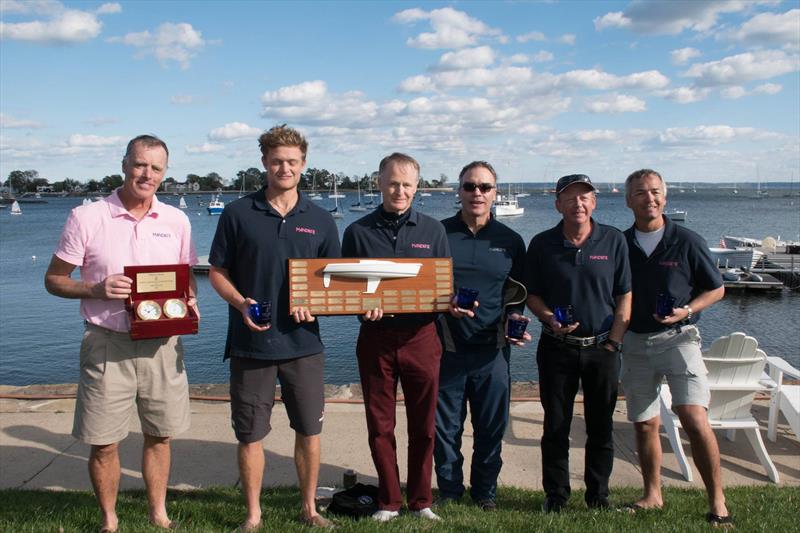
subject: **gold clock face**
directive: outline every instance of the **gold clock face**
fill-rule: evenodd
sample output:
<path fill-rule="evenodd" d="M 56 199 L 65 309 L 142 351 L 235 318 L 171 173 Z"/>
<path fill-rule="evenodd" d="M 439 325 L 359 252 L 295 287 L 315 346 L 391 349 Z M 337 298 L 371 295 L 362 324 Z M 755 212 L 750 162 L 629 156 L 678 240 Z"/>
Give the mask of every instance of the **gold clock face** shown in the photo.
<path fill-rule="evenodd" d="M 162 312 L 161 308 L 157 302 L 150 300 L 143 300 L 137 305 L 136 310 L 137 316 L 142 320 L 156 320 L 161 318 Z"/>
<path fill-rule="evenodd" d="M 168 318 L 183 318 L 187 315 L 188 311 L 187 305 L 183 300 L 177 299 L 170 299 L 165 302 L 163 307 L 164 313 Z"/>

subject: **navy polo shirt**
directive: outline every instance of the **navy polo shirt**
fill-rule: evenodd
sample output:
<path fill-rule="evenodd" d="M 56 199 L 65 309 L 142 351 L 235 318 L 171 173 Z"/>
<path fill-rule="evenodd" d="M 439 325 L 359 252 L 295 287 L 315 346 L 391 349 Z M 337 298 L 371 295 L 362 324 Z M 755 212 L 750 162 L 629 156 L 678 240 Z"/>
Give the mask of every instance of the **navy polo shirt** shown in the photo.
<path fill-rule="evenodd" d="M 446 233 L 453 259 L 455 289 L 466 287 L 477 289 L 480 305 L 475 311 L 475 317 L 458 319 L 445 313 L 442 331 L 446 349 L 459 351 L 479 349 L 485 349 L 489 346 L 499 348 L 506 345 L 504 330 L 506 312 L 503 298 L 505 284 L 509 276 L 522 283 L 524 279 L 525 247 L 522 237 L 516 232 L 493 217 L 474 235 L 459 214 L 442 221 Z M 522 312 L 524 302 L 510 307 L 509 312 Z"/>
<path fill-rule="evenodd" d="M 556 226 L 533 237 L 528 247 L 526 259 L 526 285 L 529 295 L 539 296 L 550 309 L 560 305 L 572 305 L 575 319 L 581 324 L 572 334 L 578 336 L 593 336 L 608 331 L 612 326 L 616 304 L 615 298 L 631 291 L 631 276 L 628 258 L 628 247 L 623 233 L 610 226 L 597 223 L 592 219 L 592 231 L 586 242 L 579 248 L 566 240 L 563 234 L 563 221 Z"/>
<path fill-rule="evenodd" d="M 698 294 L 719 288 L 723 283 L 721 275 L 712 258 L 705 240 L 696 233 L 671 221 L 668 217 L 664 217 L 665 226 L 662 239 L 648 258 L 635 237 L 635 225 L 624 231 L 628 244 L 631 269 L 633 281 L 633 302 L 631 319 L 629 330 L 638 333 L 648 333 L 661 331 L 670 327 L 657 322 L 652 316 L 655 312 L 658 295 L 665 292 L 676 298 L 676 308 L 686 305 Z M 700 316 L 699 312 L 692 315 L 691 323 L 696 323 Z"/>
<path fill-rule="evenodd" d="M 342 242 L 342 257 L 365 258 L 391 257 L 406 258 L 420 258 L 451 257 L 450 250 L 443 226 L 439 221 L 410 208 L 407 216 L 400 217 L 396 227 L 382 215 L 384 209 L 380 204 L 374 211 L 359 219 L 346 228 Z M 399 314 L 392 317 L 386 316 L 373 325 L 409 328 L 420 327 L 435 320 L 437 315 L 433 313 L 422 313 L 418 314 Z"/>
<path fill-rule="evenodd" d="M 245 325 L 239 310 L 230 306 L 225 356 L 278 360 L 296 358 L 321 352 L 324 348 L 320 339 L 318 321 L 297 324 L 289 314 L 288 275 L 288 258 L 340 257 L 340 246 L 337 227 L 330 214 L 312 203 L 300 192 L 296 206 L 283 218 L 265 199 L 266 187 L 258 191 L 228 204 L 220 217 L 209 257 L 210 264 L 227 270 L 235 286 L 243 296 L 272 302 L 272 327 L 264 332 L 253 332 Z"/>

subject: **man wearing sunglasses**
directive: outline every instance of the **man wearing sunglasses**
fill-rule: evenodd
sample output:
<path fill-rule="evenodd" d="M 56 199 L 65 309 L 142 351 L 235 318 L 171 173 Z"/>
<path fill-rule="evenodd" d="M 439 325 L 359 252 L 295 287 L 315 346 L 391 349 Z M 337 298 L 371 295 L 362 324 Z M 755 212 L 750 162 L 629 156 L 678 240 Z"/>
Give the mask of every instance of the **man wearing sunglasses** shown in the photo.
<path fill-rule="evenodd" d="M 440 371 L 438 401 L 436 415 L 435 467 L 440 494 L 437 505 L 458 501 L 465 490 L 462 468 L 464 458 L 461 452 L 461 443 L 468 403 L 472 418 L 474 441 L 470 476 L 470 495 L 474 503 L 485 511 L 495 511 L 497 479 L 502 465 L 501 446 L 509 416 L 510 386 L 510 345 L 522 345 L 531 337 L 526 331 L 521 339 L 510 339 L 505 335 L 507 316 L 520 319 L 524 306 L 524 288 L 519 282 L 524 272 L 525 246 L 522 236 L 492 217 L 491 209 L 496 197 L 496 171 L 486 161 L 474 161 L 463 168 L 459 176 L 459 197 L 462 205 L 459 213 L 443 221 L 452 254 L 455 287 L 478 290 L 477 300 L 467 308 L 460 308 L 457 296 L 452 302 L 449 316 L 444 314 L 441 321 L 442 343 L 444 347 Z M 512 305 L 508 300 L 505 289 L 506 285 L 516 285 L 518 296 Z"/>
<path fill-rule="evenodd" d="M 546 495 L 544 512 L 560 512 L 570 496 L 569 439 L 574 400 L 580 384 L 582 389 L 586 432 L 584 479 L 586 484 L 585 501 L 590 508 L 606 509 L 610 507 L 608 482 L 613 466 L 612 416 L 616 404 L 622 340 L 630 318 L 631 306 L 631 277 L 626 240 L 621 232 L 610 226 L 596 223 L 591 217 L 596 205 L 595 188 L 587 175 L 575 174 L 560 178 L 557 183 L 555 207 L 563 218 L 558 225 L 535 236 L 531 241 L 527 252 L 526 265 L 527 305 L 542 323 L 542 333 L 537 350 L 540 396 L 544 412 L 544 430 L 541 442 L 543 485 Z"/>

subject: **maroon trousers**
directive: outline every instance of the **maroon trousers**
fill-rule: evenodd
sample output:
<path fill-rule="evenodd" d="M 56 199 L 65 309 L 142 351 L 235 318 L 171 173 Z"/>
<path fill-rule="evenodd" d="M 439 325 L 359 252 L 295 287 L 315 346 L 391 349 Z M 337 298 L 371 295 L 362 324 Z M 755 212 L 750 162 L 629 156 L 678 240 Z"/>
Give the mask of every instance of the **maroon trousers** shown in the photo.
<path fill-rule="evenodd" d="M 361 327 L 356 349 L 367 420 L 369 444 L 379 480 L 379 509 L 397 511 L 402 507 L 402 500 L 394 430 L 396 423 L 396 397 L 398 378 L 402 386 L 405 402 L 409 440 L 407 489 L 408 509 L 417 510 L 432 506 L 431 482 L 435 427 L 435 411 L 438 394 L 439 369 L 442 347 L 433 323 L 414 329 L 393 328 L 376 323 L 364 323 Z"/>

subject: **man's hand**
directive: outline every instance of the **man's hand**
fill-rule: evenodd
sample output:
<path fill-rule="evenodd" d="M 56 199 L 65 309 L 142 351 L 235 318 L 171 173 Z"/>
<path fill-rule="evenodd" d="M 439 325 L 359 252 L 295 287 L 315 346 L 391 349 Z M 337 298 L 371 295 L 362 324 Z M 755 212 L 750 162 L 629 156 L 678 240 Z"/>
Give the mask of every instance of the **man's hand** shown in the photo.
<path fill-rule="evenodd" d="M 531 342 L 532 338 L 527 330 L 523 333 L 523 337 L 519 339 L 515 338 L 508 337 L 507 333 L 508 331 L 508 319 L 520 320 L 524 320 L 530 323 L 530 318 L 525 316 L 518 313 L 513 313 L 508 315 L 505 322 L 504 329 L 506 341 L 510 344 L 514 346 L 524 346 L 527 342 Z"/>
<path fill-rule="evenodd" d="M 198 302 L 196 297 L 192 296 L 191 296 L 187 298 L 187 305 L 194 310 L 195 313 L 199 321 L 201 317 L 200 314 Z"/>
<path fill-rule="evenodd" d="M 132 279 L 122 274 L 111 274 L 102 281 L 97 283 L 91 287 L 91 292 L 92 298 L 107 300 L 114 300 L 125 299 L 129 297 L 131 293 L 131 289 L 133 281 Z"/>
<path fill-rule="evenodd" d="M 259 325 L 252 321 L 249 311 L 250 304 L 257 303 L 253 298 L 246 297 L 239 306 L 239 309 L 242 315 L 244 323 L 251 331 L 258 332 L 264 332 L 271 328 L 271 324 L 263 325 Z"/>
<path fill-rule="evenodd" d="M 549 318 L 547 323 L 550 328 L 558 335 L 565 335 L 570 334 L 574 331 L 580 326 L 580 322 L 576 322 L 570 325 L 564 326 L 559 322 L 556 319 L 554 314 L 551 314 Z"/>
<path fill-rule="evenodd" d="M 382 319 L 384 315 L 383 308 L 374 308 L 366 311 L 363 317 L 364 321 L 372 321 L 370 322 L 378 321 Z"/>
<path fill-rule="evenodd" d="M 686 308 L 680 307 L 682 308 L 674 308 L 672 314 L 668 316 L 664 317 L 653 313 L 653 318 L 658 322 L 662 324 L 667 326 L 675 324 L 684 320 L 688 318 L 689 312 Z"/>
<path fill-rule="evenodd" d="M 291 310 L 291 313 L 296 323 L 309 322 L 313 322 L 316 320 L 310 311 L 310 310 L 303 307 L 296 307 Z"/>
<path fill-rule="evenodd" d="M 473 308 L 469 310 L 467 309 L 463 309 L 457 306 L 457 296 L 454 296 L 450 302 L 449 309 L 450 315 L 456 318 L 460 319 L 464 317 L 474 318 L 475 316 L 474 310 L 478 308 L 480 304 L 476 299 L 473 305 Z"/>

